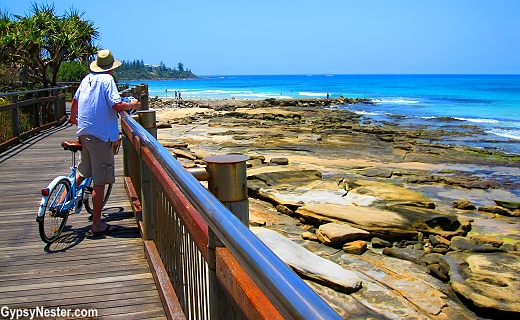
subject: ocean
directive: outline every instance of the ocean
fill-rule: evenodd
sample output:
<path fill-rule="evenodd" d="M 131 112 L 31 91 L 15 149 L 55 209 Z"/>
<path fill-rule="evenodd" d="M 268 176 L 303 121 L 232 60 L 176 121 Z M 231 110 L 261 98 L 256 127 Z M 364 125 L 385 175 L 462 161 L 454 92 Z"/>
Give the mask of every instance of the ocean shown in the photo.
<path fill-rule="evenodd" d="M 468 137 L 452 139 L 449 135 L 443 143 L 502 151 L 507 153 L 520 154 L 520 75 L 271 75 L 239 75 L 235 76 L 201 76 L 195 79 L 183 80 L 161 80 L 147 81 L 150 97 L 174 98 L 174 91 L 180 92 L 183 99 L 261 99 L 326 98 L 328 93 L 330 97 L 371 98 L 374 104 L 343 105 L 331 107 L 331 113 L 336 109 L 347 109 L 363 115 L 363 121 L 382 122 L 390 122 L 405 126 L 425 126 L 442 128 L 448 131 L 467 126 L 481 129 L 482 133 Z M 130 81 L 129 84 L 139 84 L 143 81 Z"/>

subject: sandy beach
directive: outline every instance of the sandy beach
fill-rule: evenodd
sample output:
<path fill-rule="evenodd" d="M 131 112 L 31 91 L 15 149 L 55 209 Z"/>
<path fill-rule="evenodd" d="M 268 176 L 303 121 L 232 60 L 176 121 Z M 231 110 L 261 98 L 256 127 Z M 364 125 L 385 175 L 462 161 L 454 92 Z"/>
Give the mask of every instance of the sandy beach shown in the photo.
<path fill-rule="evenodd" d="M 322 242 L 321 228 L 326 224 L 339 222 L 338 217 L 316 218 L 319 211 L 332 206 L 338 211 L 354 206 L 363 207 L 360 197 L 369 196 L 377 200 L 366 210 L 386 210 L 381 212 L 397 212 L 408 217 L 430 217 L 416 226 L 411 238 L 404 232 L 400 237 L 398 229 L 371 229 L 366 225 L 372 235 L 380 235 L 394 241 L 393 249 L 407 241 L 410 250 L 413 241 L 423 255 L 442 253 L 447 259 L 460 251 L 455 240 L 488 237 L 499 240 L 503 252 L 520 250 L 520 209 L 515 209 L 520 203 L 520 156 L 493 151 L 443 144 L 443 137 L 450 133 L 450 139 L 471 135 L 473 129 L 461 127 L 449 133 L 441 129 L 403 127 L 393 124 L 372 123 L 349 111 L 335 109 L 334 104 L 367 102 L 316 99 L 294 100 L 171 100 L 151 99 L 150 107 L 157 110 L 158 139 L 186 168 L 205 165 L 202 160 L 205 156 L 238 153 L 251 157 L 248 163 L 248 185 L 250 196 L 250 223 L 277 231 L 328 256 L 337 251 L 312 244 Z M 432 245 L 432 235 L 447 240 L 446 249 Z M 447 217 L 459 227 L 446 229 L 446 224 L 437 224 L 442 218 Z M 338 207 L 336 203 L 342 203 L 351 195 L 357 195 L 353 203 Z M 362 229 L 363 224 L 354 217 L 348 223 Z M 363 254 L 361 258 L 376 252 L 375 245 L 368 242 L 372 252 Z M 454 277 L 450 270 L 444 270 L 444 277 Z M 319 179 L 309 178 L 308 173 L 318 175 Z M 317 210 L 310 214 L 303 209 L 307 208 Z M 338 197 L 338 184 L 343 188 Z M 310 231 L 309 239 L 302 235 Z M 375 211 L 367 211 L 365 215 L 369 216 Z M 459 207 L 462 202 L 471 206 Z"/>

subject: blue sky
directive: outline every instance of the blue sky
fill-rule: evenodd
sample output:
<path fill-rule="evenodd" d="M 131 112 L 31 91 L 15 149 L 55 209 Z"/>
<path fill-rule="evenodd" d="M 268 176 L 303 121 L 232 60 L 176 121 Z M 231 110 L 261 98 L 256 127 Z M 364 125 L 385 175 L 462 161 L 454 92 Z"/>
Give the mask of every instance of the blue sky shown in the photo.
<path fill-rule="evenodd" d="M 302 1 L 187 0 L 183 1 L 167 0 L 122 1 L 102 0 L 76 1 L 0 0 L 0 10 L 19 15 L 28 14 L 32 3 L 53 4 L 59 16 L 72 7 L 84 13 L 84 18 L 93 21 L 101 35 L 97 44 L 112 51 L 118 60 L 143 59 L 144 63 L 155 64 L 162 62 L 173 67 L 180 61 L 197 75 L 268 74 L 426 74 L 434 73 L 463 74 L 520 74 L 520 1 L 516 0 L 344 0 Z"/>

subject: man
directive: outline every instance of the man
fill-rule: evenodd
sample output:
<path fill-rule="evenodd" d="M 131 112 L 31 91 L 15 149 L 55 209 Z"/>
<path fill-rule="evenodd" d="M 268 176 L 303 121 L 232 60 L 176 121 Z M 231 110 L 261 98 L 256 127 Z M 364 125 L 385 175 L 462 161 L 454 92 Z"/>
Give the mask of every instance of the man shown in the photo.
<path fill-rule="evenodd" d="M 69 122 L 78 126 L 76 134 L 83 147 L 77 173 L 77 182 L 78 186 L 86 177 L 92 177 L 94 186 L 92 192 L 93 212 L 91 231 L 94 235 L 105 234 L 119 230 L 119 226 L 107 224 L 101 221 L 101 215 L 105 184 L 115 183 L 113 143 L 119 139 L 119 131 L 117 119 L 117 112 L 126 110 L 139 108 L 139 102 L 135 100 L 123 103 L 112 75 L 114 69 L 120 66 L 121 62 L 115 59 L 109 50 L 100 50 L 97 54 L 97 59 L 90 64 L 91 73 L 83 79 L 73 98 Z"/>

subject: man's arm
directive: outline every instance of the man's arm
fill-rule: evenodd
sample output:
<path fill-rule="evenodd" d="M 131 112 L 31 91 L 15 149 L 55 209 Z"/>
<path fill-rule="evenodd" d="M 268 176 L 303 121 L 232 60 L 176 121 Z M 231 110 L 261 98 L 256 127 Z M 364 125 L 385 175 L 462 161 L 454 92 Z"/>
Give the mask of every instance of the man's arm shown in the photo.
<path fill-rule="evenodd" d="M 73 124 L 78 125 L 77 115 L 78 109 L 78 102 L 74 97 L 72 100 L 72 104 L 70 114 L 68 121 L 69 123 Z"/>
<path fill-rule="evenodd" d="M 113 105 L 112 108 L 113 109 L 118 112 L 126 110 L 135 109 L 139 109 L 139 105 L 140 105 L 139 101 L 135 99 L 136 100 L 131 100 L 131 102 L 120 102 Z"/>

